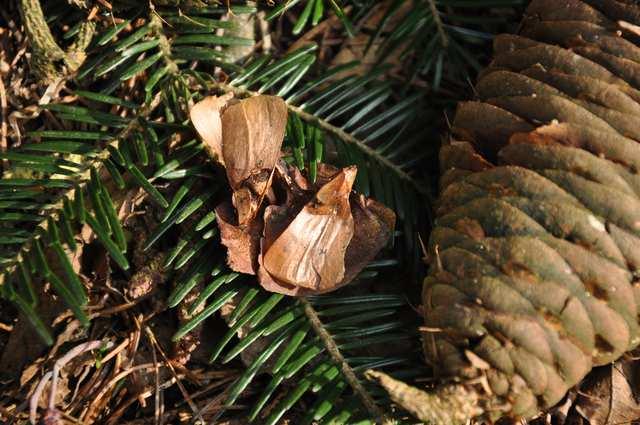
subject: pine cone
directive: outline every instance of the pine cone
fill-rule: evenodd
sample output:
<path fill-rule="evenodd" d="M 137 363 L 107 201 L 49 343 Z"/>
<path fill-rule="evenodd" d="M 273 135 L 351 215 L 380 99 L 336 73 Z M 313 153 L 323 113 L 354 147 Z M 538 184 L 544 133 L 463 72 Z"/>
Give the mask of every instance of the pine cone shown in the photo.
<path fill-rule="evenodd" d="M 441 149 L 441 193 L 437 207 L 437 219 L 429 243 L 430 270 L 423 291 L 425 320 L 424 349 L 428 358 L 443 374 L 468 379 L 485 376 L 493 398 L 509 406 L 510 417 L 530 417 L 555 404 L 595 366 L 607 364 L 638 345 L 640 290 L 637 280 L 640 260 L 640 4 L 621 0 L 532 0 L 519 35 L 500 35 L 494 41 L 494 60 L 476 84 L 479 100 L 459 104 L 453 125 L 453 141 Z"/>

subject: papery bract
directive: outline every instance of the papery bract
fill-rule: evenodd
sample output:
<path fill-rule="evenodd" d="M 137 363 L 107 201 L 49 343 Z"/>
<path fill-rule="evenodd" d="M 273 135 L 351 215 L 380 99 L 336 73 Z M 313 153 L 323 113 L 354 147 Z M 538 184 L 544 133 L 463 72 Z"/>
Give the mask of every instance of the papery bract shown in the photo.
<path fill-rule="evenodd" d="M 344 256 L 348 245 L 353 235 L 353 222 L 349 202 L 349 196 L 356 174 L 356 167 L 350 167 L 343 170 L 317 192 L 316 197 L 302 209 L 280 236 L 267 248 L 263 261 L 263 266 L 268 273 L 276 279 L 290 285 L 320 290 L 331 287 L 344 278 Z"/>

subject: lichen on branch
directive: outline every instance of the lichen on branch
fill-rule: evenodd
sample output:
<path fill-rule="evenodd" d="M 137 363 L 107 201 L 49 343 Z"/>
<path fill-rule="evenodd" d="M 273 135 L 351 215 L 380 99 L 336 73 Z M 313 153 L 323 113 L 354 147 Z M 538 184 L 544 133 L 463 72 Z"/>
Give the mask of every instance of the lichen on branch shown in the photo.
<path fill-rule="evenodd" d="M 76 71 L 82 64 L 86 57 L 85 51 L 92 39 L 95 29 L 95 22 L 84 22 L 81 26 L 75 41 L 66 52 L 57 44 L 45 19 L 39 0 L 20 0 L 19 5 L 23 21 L 31 47 L 31 64 L 36 74 L 47 81 L 53 81 L 68 73 Z M 63 64 L 67 68 L 63 70 Z"/>

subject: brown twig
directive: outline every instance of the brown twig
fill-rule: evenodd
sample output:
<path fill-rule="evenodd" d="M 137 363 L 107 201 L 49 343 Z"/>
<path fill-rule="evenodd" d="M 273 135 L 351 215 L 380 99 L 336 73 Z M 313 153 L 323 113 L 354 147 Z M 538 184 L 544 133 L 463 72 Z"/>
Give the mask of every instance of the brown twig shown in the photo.
<path fill-rule="evenodd" d="M 154 391 L 154 421 L 155 425 L 161 424 L 162 420 L 162 416 L 163 410 L 161 404 L 161 392 L 160 387 L 159 366 L 157 358 L 155 346 L 152 352 L 152 357 L 154 365 L 154 381 L 155 386 Z"/>
<path fill-rule="evenodd" d="M 447 48 L 449 44 L 449 40 L 444 29 L 444 25 L 441 18 L 438 10 L 434 0 L 428 0 L 429 7 L 435 24 L 436 24 L 437 31 L 441 40 L 441 44 L 443 48 Z"/>
<path fill-rule="evenodd" d="M 59 372 L 67 363 L 82 353 L 100 348 L 104 346 L 109 348 L 114 344 L 110 342 L 104 343 L 101 341 L 89 341 L 75 347 L 68 352 L 54 363 L 53 370 L 46 373 L 39 383 L 30 399 L 30 413 L 29 415 L 31 423 L 36 424 L 37 408 L 39 400 L 46 384 L 51 380 L 51 384 L 49 392 L 48 406 L 45 415 L 53 415 L 55 411 L 55 400 L 56 396 Z"/>
<path fill-rule="evenodd" d="M 99 401 L 104 397 L 108 390 L 112 388 L 118 382 L 129 375 L 137 371 L 153 369 L 155 366 L 151 363 L 146 363 L 144 364 L 140 364 L 126 369 L 122 371 L 117 374 L 103 386 L 97 394 L 93 398 L 92 404 L 85 414 L 83 419 L 87 420 L 92 421 L 93 419 L 95 408 L 92 406 L 96 406 Z"/>
<path fill-rule="evenodd" d="M 27 35 L 31 44 L 32 52 L 31 61 L 34 69 L 44 79 L 49 82 L 59 79 L 63 75 L 56 65 L 56 62 L 63 61 L 71 72 L 77 70 L 84 61 L 85 57 L 84 51 L 94 34 L 95 26 L 94 22 L 85 22 L 78 33 L 76 43 L 66 52 L 57 44 L 45 19 L 39 0 L 20 0 L 19 6 Z"/>
<path fill-rule="evenodd" d="M 147 325 L 144 329 L 152 344 L 155 348 L 159 352 L 165 363 L 173 375 L 176 379 L 176 383 L 182 394 L 182 395 L 187 402 L 192 411 L 194 415 L 204 423 L 205 423 L 196 404 L 194 403 L 186 389 L 179 378 L 177 373 L 170 360 L 166 355 L 162 349 L 157 341 L 153 332 Z"/>
<path fill-rule="evenodd" d="M 326 348 L 330 356 L 339 366 L 346 381 L 352 388 L 372 417 L 377 418 L 382 424 L 392 423 L 390 420 L 380 408 L 359 381 L 353 370 L 346 361 L 332 337 L 324 327 L 315 310 L 306 298 L 302 297 L 298 300 L 303 306 L 305 314 L 309 320 L 312 327 Z"/>
<path fill-rule="evenodd" d="M 119 353 L 126 348 L 126 346 L 130 343 L 130 339 L 126 338 L 122 343 L 115 347 L 101 359 L 102 364 L 106 363 L 114 357 Z"/>
<path fill-rule="evenodd" d="M 120 424 L 123 422 L 119 419 L 132 404 L 141 399 L 145 399 L 149 397 L 156 391 L 154 387 L 149 387 L 145 388 L 141 392 L 132 396 L 120 405 L 117 410 L 113 411 L 109 416 L 108 421 L 106 425 L 111 425 Z M 173 378 L 173 377 L 160 384 L 159 385 L 158 389 L 163 390 L 168 388 L 175 384 L 177 378 Z M 149 421 L 145 418 L 145 423 Z"/>

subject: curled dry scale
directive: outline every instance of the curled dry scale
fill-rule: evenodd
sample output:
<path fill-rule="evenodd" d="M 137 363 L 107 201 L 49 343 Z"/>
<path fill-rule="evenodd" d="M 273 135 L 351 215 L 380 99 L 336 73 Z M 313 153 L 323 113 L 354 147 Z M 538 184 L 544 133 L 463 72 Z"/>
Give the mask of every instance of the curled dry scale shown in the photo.
<path fill-rule="evenodd" d="M 220 97 L 210 96 L 193 106 L 191 113 L 191 120 L 210 153 L 225 169 L 232 192 L 231 202 L 225 202 L 216 208 L 222 242 L 228 249 L 228 263 L 233 270 L 244 273 L 257 274 L 261 285 L 269 291 L 290 295 L 318 294 L 331 291 L 350 282 L 390 239 L 395 222 L 395 215 L 392 211 L 373 200 L 351 192 L 357 171 L 355 166 L 340 169 L 324 164 L 319 164 L 316 182 L 311 182 L 294 167 L 288 166 L 280 157 L 287 119 L 287 108 L 285 102 L 277 97 L 262 95 L 241 100 L 226 95 Z"/>
<path fill-rule="evenodd" d="M 451 405 L 464 400 L 459 411 L 437 412 L 440 399 L 375 372 L 369 375 L 387 387 L 395 399 L 424 420 L 434 423 L 461 423 L 475 415 L 490 420 L 498 417 L 531 418 L 554 406 L 596 366 L 609 364 L 639 345 L 640 339 L 640 143 L 640 3 L 626 0 L 532 0 L 518 35 L 501 35 L 494 40 L 494 59 L 476 83 L 477 100 L 459 104 L 453 124 L 452 141 L 440 150 L 441 178 L 436 222 L 429 243 L 430 272 L 424 283 L 423 300 L 426 325 L 423 334 L 425 356 L 440 374 L 458 379 L 458 384 L 439 387 Z"/>

